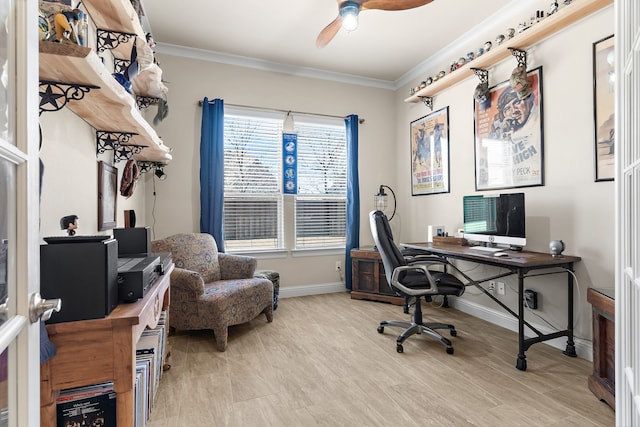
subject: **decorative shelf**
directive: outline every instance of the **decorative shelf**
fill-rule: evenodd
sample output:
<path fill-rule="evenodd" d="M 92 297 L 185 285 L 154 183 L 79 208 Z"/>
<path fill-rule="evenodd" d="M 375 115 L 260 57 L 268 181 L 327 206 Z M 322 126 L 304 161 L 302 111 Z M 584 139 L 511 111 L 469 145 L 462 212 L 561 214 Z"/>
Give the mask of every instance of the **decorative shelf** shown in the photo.
<path fill-rule="evenodd" d="M 551 16 L 545 18 L 531 27 L 513 37 L 466 64 L 462 67 L 448 74 L 426 87 L 417 91 L 403 102 L 412 103 L 420 103 L 423 97 L 432 97 L 446 89 L 474 75 L 472 68 L 486 69 L 511 55 L 510 48 L 525 50 L 533 45 L 579 20 L 607 6 L 613 4 L 613 0 L 576 0 L 569 5 L 559 10 Z"/>
<path fill-rule="evenodd" d="M 130 144 L 144 147 L 140 153 L 133 155 L 136 160 L 168 163 L 172 158 L 170 153 L 171 149 L 165 145 L 151 126 L 142 116 L 136 107 L 135 99 L 117 82 L 104 66 L 101 59 L 90 49 L 73 44 L 64 44 L 40 41 L 40 56 L 39 73 L 41 81 L 55 82 L 65 85 L 79 85 L 93 87 L 85 92 L 82 99 L 68 99 L 66 106 L 90 125 L 97 131 L 127 132 L 133 134 L 129 140 Z M 41 94 L 41 103 L 44 100 Z"/>

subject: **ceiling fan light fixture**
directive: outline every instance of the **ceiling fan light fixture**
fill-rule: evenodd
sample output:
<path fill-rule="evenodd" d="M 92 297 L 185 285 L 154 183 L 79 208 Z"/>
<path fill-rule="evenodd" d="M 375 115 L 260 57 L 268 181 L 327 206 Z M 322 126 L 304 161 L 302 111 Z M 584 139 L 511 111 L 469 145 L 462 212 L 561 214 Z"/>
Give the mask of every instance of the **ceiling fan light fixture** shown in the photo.
<path fill-rule="evenodd" d="M 341 24 L 344 29 L 348 31 L 354 31 L 358 26 L 358 17 L 360 8 L 360 4 L 356 2 L 352 1 L 345 1 L 340 7 L 339 13 L 341 18 Z"/>

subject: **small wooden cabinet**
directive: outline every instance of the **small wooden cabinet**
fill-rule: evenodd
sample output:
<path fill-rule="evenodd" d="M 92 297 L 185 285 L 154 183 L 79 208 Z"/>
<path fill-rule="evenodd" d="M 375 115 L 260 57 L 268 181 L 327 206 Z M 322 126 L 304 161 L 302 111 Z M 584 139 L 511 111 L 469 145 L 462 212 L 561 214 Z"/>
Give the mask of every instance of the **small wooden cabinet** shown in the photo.
<path fill-rule="evenodd" d="M 615 410 L 615 305 L 613 289 L 600 289 L 588 288 L 587 301 L 592 304 L 593 340 L 593 374 L 589 376 L 588 381 L 589 388 L 595 396 L 604 401 Z"/>
<path fill-rule="evenodd" d="M 402 297 L 396 296 L 387 282 L 382 261 L 378 252 L 372 248 L 358 248 L 351 250 L 352 264 L 352 284 L 351 299 L 358 299 L 388 302 L 397 305 L 403 305 L 404 301 Z"/>

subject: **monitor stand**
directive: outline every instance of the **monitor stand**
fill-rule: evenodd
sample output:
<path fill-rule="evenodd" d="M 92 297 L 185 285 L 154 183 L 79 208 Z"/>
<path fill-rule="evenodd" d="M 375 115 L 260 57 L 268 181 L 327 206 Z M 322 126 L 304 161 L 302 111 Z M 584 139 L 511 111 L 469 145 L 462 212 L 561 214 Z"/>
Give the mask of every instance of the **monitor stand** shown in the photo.
<path fill-rule="evenodd" d="M 514 251 L 515 251 L 519 252 L 523 250 L 523 248 L 522 246 L 510 245 L 509 250 Z"/>

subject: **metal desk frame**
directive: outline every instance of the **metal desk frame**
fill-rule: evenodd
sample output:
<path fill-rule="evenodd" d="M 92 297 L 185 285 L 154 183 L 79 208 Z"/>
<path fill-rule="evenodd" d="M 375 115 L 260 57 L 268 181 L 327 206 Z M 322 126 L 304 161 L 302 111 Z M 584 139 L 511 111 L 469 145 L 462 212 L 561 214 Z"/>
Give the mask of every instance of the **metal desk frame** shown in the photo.
<path fill-rule="evenodd" d="M 567 344 L 563 354 L 570 357 L 577 357 L 574 340 L 573 329 L 574 299 L 573 288 L 573 263 L 581 260 L 578 256 L 566 256 L 554 257 L 549 254 L 524 251 L 501 251 L 508 253 L 509 257 L 495 257 L 493 253 L 474 250 L 468 246 L 425 243 L 402 243 L 400 246 L 440 256 L 444 258 L 452 258 L 506 269 L 509 271 L 480 279 L 473 279 L 467 276 L 466 279 L 518 320 L 518 334 L 519 350 L 516 363 L 516 368 L 523 371 L 527 370 L 527 364 L 525 352 L 533 344 L 565 336 L 567 337 Z M 548 334 L 541 332 L 524 319 L 524 278 L 561 273 L 567 273 L 567 294 L 568 298 L 567 315 L 567 329 Z M 482 283 L 512 275 L 518 275 L 518 313 L 513 311 L 481 285 Z M 535 333 L 536 337 L 526 338 L 524 334 L 525 325 Z M 553 271 L 537 272 L 544 269 Z M 532 270 L 537 273 L 531 274 Z"/>

